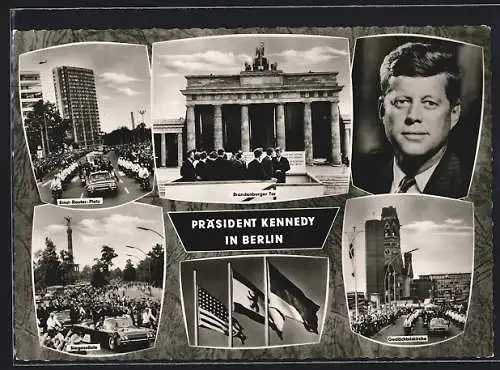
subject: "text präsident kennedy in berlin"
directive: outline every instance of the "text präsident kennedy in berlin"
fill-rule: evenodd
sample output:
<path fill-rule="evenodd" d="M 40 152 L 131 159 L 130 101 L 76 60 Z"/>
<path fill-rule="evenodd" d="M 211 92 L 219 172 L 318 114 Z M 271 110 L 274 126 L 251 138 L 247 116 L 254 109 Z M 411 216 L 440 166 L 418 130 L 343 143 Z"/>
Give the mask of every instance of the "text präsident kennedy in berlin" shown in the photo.
<path fill-rule="evenodd" d="M 461 111 L 460 98 L 460 73 L 455 50 L 443 48 L 443 44 L 421 43 L 406 43 L 393 50 L 385 57 L 380 69 L 380 83 L 382 94 L 379 98 L 379 117 L 383 125 L 387 139 L 392 145 L 394 154 L 392 160 L 377 171 L 377 175 L 362 181 L 362 188 L 373 193 L 423 193 L 455 198 L 466 196 L 469 180 L 464 177 L 459 157 L 448 146 L 448 136 L 459 120 Z"/>

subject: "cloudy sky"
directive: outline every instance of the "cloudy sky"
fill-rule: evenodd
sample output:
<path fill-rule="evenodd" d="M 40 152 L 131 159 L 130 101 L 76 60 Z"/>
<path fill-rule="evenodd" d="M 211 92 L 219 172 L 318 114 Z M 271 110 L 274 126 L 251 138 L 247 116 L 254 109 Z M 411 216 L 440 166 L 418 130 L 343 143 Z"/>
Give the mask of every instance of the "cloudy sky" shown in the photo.
<path fill-rule="evenodd" d="M 352 108 L 348 50 L 348 39 L 314 36 L 288 35 L 240 35 L 232 36 L 197 38 L 170 41 L 153 44 L 153 57 L 152 66 L 153 84 L 152 115 L 153 119 L 176 118 L 185 117 L 185 97 L 179 92 L 186 87 L 186 80 L 184 76 L 188 74 L 237 74 L 243 70 L 245 61 L 251 62 L 255 54 L 255 50 L 261 41 L 265 43 L 265 55 L 269 61 L 278 63 L 278 68 L 286 72 L 312 72 L 339 71 L 338 83 L 345 86 L 340 95 L 340 107 L 342 114 L 350 116 Z"/>
<path fill-rule="evenodd" d="M 131 128 L 130 112 L 134 112 L 136 124 L 140 123 L 141 117 L 137 111 L 146 109 L 144 119 L 147 126 L 150 121 L 150 75 L 148 55 L 146 46 L 114 43 L 79 43 L 38 50 L 20 55 L 19 71 L 39 72 L 41 76 L 43 98 L 56 104 L 52 72 L 53 68 L 61 66 L 72 66 L 93 69 L 96 82 L 96 87 L 101 126 L 104 133 L 125 125 Z"/>
<path fill-rule="evenodd" d="M 118 255 L 113 261 L 115 267 L 123 268 L 127 259 L 131 258 L 135 266 L 138 259 L 126 255 L 131 254 L 141 259 L 145 256 L 138 250 L 126 248 L 126 245 L 137 247 L 148 253 L 157 242 L 165 246 L 163 238 L 151 231 L 137 229 L 137 226 L 146 227 L 164 235 L 162 211 L 161 207 L 150 206 L 137 203 L 130 203 L 124 206 L 101 210 L 77 210 L 49 205 L 40 206 L 35 209 L 32 242 L 33 255 L 45 248 L 45 238 L 47 237 L 54 241 L 58 252 L 62 249 L 67 250 L 66 222 L 64 217 L 70 216 L 73 233 L 73 246 L 75 263 L 79 264 L 81 270 L 86 265 L 93 265 L 93 259 L 100 256 L 100 250 L 103 245 L 107 245 L 113 248 Z"/>
<path fill-rule="evenodd" d="M 357 286 L 358 291 L 365 291 L 365 243 L 364 224 L 367 219 L 380 219 L 382 207 L 395 206 L 401 225 L 401 248 L 403 253 L 415 248 L 420 248 L 413 253 L 412 265 L 415 279 L 421 274 L 472 272 L 473 264 L 473 208 L 471 203 L 443 198 L 426 196 L 404 195 L 380 195 L 347 200 L 344 223 L 343 252 L 343 266 L 347 291 L 354 291 L 354 280 L 351 275 L 352 271 L 352 263 L 347 254 L 350 237 L 354 226 L 360 231 L 355 238 L 356 266 L 358 279 Z"/>

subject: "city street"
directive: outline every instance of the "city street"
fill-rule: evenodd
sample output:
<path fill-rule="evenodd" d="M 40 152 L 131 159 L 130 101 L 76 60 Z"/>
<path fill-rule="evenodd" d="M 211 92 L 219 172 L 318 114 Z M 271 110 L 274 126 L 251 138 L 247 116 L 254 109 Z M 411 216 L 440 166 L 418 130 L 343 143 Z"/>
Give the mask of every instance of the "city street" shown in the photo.
<path fill-rule="evenodd" d="M 387 343 L 387 338 L 390 336 L 405 336 L 403 324 L 407 315 L 403 315 L 396 320 L 395 324 L 387 326 L 380 331 L 372 337 L 372 339 L 380 342 Z M 455 336 L 463 332 L 457 327 L 451 323 L 450 324 L 449 336 L 428 336 L 428 343 L 436 343 L 447 339 Z M 423 320 L 420 316 L 416 321 L 410 335 L 428 335 L 428 331 L 426 327 L 423 326 Z M 413 345 L 410 343 L 401 343 L 401 345 Z M 414 343 L 420 345 L 425 343 Z M 391 344 L 399 344 L 397 343 L 391 342 Z"/>
<path fill-rule="evenodd" d="M 97 208 L 110 207 L 124 204 L 137 199 L 150 192 L 141 190 L 140 185 L 135 179 L 129 177 L 124 173 L 118 169 L 116 152 L 112 151 L 106 154 L 106 157 L 110 159 L 118 179 L 118 192 L 116 195 L 112 194 L 99 194 L 92 197 L 103 197 L 103 205 L 93 205 L 75 206 L 73 207 Z M 63 198 L 87 198 L 84 185 L 83 187 L 77 172 L 74 177 L 68 182 L 63 192 Z M 51 177 L 47 177 L 40 183 L 38 183 L 41 199 L 48 203 L 53 203 L 50 187 Z M 154 177 L 152 174 L 150 177 L 151 189 L 153 185 Z"/>

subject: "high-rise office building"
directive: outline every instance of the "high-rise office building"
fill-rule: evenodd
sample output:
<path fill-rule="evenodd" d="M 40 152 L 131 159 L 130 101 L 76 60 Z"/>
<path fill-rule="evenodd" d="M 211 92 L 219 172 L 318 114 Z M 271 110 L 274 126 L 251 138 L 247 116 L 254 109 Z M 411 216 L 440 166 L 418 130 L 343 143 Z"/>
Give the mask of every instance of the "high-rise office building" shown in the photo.
<path fill-rule="evenodd" d="M 468 300 L 470 289 L 471 277 L 471 273 L 445 273 L 441 274 L 428 274 L 419 276 L 419 280 L 428 280 L 433 283 L 432 290 L 432 298 L 436 301 L 463 301 Z"/>
<path fill-rule="evenodd" d="M 21 111 L 24 120 L 26 117 L 28 112 L 32 110 L 32 106 L 38 101 L 43 99 L 42 88 L 41 84 L 40 73 L 36 72 L 22 71 L 20 73 L 20 97 Z"/>
<path fill-rule="evenodd" d="M 68 66 L 61 66 L 53 69 L 53 75 L 55 92 L 58 108 L 63 118 L 71 120 L 73 128 L 73 140 L 82 146 L 87 147 L 96 146 L 101 144 L 101 134 L 98 105 L 97 100 L 95 79 L 93 70 L 84 68 Z"/>

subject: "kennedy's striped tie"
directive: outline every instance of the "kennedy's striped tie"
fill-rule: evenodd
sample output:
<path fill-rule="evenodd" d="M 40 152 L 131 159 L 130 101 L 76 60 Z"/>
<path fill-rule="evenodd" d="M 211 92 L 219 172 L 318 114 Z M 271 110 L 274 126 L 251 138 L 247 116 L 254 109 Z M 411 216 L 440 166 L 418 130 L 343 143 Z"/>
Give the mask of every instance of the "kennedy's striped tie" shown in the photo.
<path fill-rule="evenodd" d="M 397 193 L 406 193 L 412 186 L 416 185 L 416 181 L 414 177 L 405 176 L 401 181 L 398 188 Z"/>

